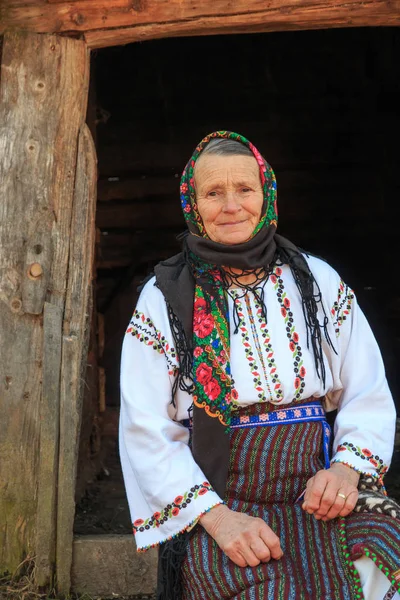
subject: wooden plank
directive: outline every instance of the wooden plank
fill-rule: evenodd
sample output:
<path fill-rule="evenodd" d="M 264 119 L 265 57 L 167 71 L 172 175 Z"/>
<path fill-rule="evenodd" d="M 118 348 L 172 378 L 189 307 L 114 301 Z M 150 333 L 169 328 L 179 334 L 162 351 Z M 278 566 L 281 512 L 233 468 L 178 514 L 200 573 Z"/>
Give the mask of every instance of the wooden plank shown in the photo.
<path fill-rule="evenodd" d="M 264 7 L 253 12 L 251 6 L 254 2 L 245 2 L 249 8 L 248 12 L 236 13 L 236 1 L 234 14 L 229 11 L 217 15 L 192 17 L 189 13 L 185 19 L 166 22 L 157 22 L 146 25 L 133 25 L 118 29 L 101 28 L 86 31 L 84 37 L 89 47 L 93 49 L 126 44 L 141 41 L 171 37 L 199 36 L 287 31 L 370 26 L 400 26 L 400 1 L 381 0 L 343 2 L 305 2 L 277 0 L 273 2 L 258 2 Z M 213 3 L 218 12 L 220 3 Z M 184 5 L 189 9 L 189 2 Z M 207 8 L 212 5 L 209 1 Z M 267 3 L 268 8 L 264 8 Z"/>
<path fill-rule="evenodd" d="M 45 291 L 47 302 L 63 310 L 65 298 L 65 279 L 69 242 L 69 230 L 76 159 L 76 145 L 79 129 L 84 119 L 88 51 L 85 42 L 49 35 L 8 32 L 4 36 L 1 61 L 0 102 L 0 178 L 1 186 L 0 217 L 0 327 L 1 334 L 0 355 L 0 482 L 0 571 L 14 571 L 27 554 L 34 555 L 40 534 L 36 529 L 37 492 L 40 474 L 39 455 L 41 430 L 40 409 L 43 375 L 43 318 L 38 312 L 43 305 Z M 25 281 L 28 276 L 27 265 L 39 264 L 42 274 L 35 267 L 33 275 L 42 281 Z M 47 281 L 44 291 L 43 281 Z"/>
<path fill-rule="evenodd" d="M 100 366 L 99 371 L 99 412 L 101 413 L 105 412 L 106 408 L 106 373 L 104 368 Z"/>
<path fill-rule="evenodd" d="M 148 177 L 144 176 L 136 177 L 107 178 L 99 180 L 98 185 L 98 200 L 102 202 L 118 199 L 119 200 L 143 200 L 150 196 L 161 196 L 176 193 L 179 198 L 179 193 L 180 177 L 175 177 L 173 173 L 170 177 Z"/>
<path fill-rule="evenodd" d="M 174 228 L 184 227 L 184 219 L 178 198 L 169 198 L 164 202 L 160 201 L 135 203 L 123 202 L 104 203 L 99 205 L 96 217 L 96 225 L 101 228 L 111 228 L 115 227 L 144 229 L 155 228 L 159 228 L 164 229 L 169 227 Z"/>
<path fill-rule="evenodd" d="M 296 191 L 300 189 L 314 190 L 318 189 L 320 191 L 326 188 L 326 182 L 330 179 L 337 188 L 346 188 L 350 185 L 354 186 L 367 180 L 371 181 L 371 170 L 365 165 L 353 165 L 345 167 L 333 167 L 329 165 L 322 165 L 318 169 L 314 165 L 301 169 L 277 169 L 276 174 L 280 190 L 289 191 Z M 98 200 L 104 202 L 130 200 L 128 201 L 146 200 L 150 197 L 170 196 L 179 199 L 179 190 L 180 178 L 172 174 L 168 177 L 146 176 L 126 176 L 105 178 L 98 181 Z M 377 176 L 373 175 L 373 184 Z"/>
<path fill-rule="evenodd" d="M 151 549 L 145 553 L 136 553 L 133 535 L 111 535 L 81 536 L 76 536 L 74 540 L 74 556 L 72 574 L 72 590 L 78 594 L 106 598 L 147 594 L 154 594 L 156 586 L 158 549 Z"/>
<path fill-rule="evenodd" d="M 324 129 L 307 134 L 309 140 L 312 139 L 313 143 L 304 144 L 304 134 L 286 133 L 276 134 L 269 131 L 268 127 L 252 124 L 242 129 L 259 149 L 277 172 L 281 169 L 299 171 L 313 167 L 313 171 L 330 168 L 348 168 L 353 165 L 366 166 L 371 160 L 371 154 L 368 152 L 371 136 L 367 131 L 357 132 L 350 135 L 348 130 L 331 133 Z M 180 175 L 196 144 L 208 132 L 204 127 L 201 132 L 195 132 L 185 139 L 179 138 L 172 145 L 161 141 L 137 141 L 132 137 L 130 141 L 118 136 L 118 130 L 113 129 L 108 133 L 103 131 L 98 150 L 99 168 L 103 178 L 112 177 L 128 178 L 136 175 L 150 177 L 163 175 L 168 180 L 173 175 L 179 181 Z M 110 136 L 115 136 L 113 141 Z"/>
<path fill-rule="evenodd" d="M 62 328 L 63 315 L 61 308 L 49 303 L 45 303 L 43 319 L 43 372 L 42 395 L 40 407 L 40 435 L 37 504 L 37 517 L 36 568 L 36 581 L 39 586 L 48 585 L 51 581 L 55 559 L 56 523 L 56 495 L 58 468 L 59 414 L 59 398 Z"/>
<path fill-rule="evenodd" d="M 336 0 L 329 2 L 317 0 L 238 0 L 233 4 L 230 0 L 208 1 L 189 0 L 184 3 L 180 0 L 114 0 L 111 6 L 106 0 L 47 3 L 43 0 L 34 3 L 11 0 L 4 0 L 0 14 L 1 32 L 13 28 L 46 33 L 79 32 L 84 33 L 87 43 L 93 48 L 124 44 L 156 38 L 229 33 L 239 33 L 340 27 L 375 26 L 398 26 L 400 22 L 400 2 L 396 0 Z"/>
<path fill-rule="evenodd" d="M 60 594 L 68 594 L 70 589 L 70 578 L 72 559 L 73 524 L 75 512 L 75 494 L 83 389 L 89 339 L 92 290 L 92 282 L 95 236 L 95 217 L 97 173 L 95 147 L 89 130 L 86 124 L 80 130 L 71 232 L 71 241 L 69 259 L 69 271 L 65 311 L 61 375 L 60 406 L 60 431 L 56 559 L 57 587 Z"/>

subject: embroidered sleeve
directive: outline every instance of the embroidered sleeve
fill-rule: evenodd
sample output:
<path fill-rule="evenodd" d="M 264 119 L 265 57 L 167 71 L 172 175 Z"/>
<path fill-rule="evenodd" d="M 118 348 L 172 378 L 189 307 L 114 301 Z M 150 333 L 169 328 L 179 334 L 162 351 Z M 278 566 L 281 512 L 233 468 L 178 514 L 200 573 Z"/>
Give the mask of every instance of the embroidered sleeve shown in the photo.
<path fill-rule="evenodd" d="M 338 299 L 332 310 L 338 342 L 338 358 L 340 362 L 340 382 L 342 390 L 335 427 L 334 452 L 332 463 L 341 462 L 358 471 L 381 479 L 386 472 L 390 463 L 393 450 L 396 418 L 393 400 L 387 382 L 383 362 L 377 343 L 366 319 L 358 305 L 353 291 L 340 280 Z"/>
<path fill-rule="evenodd" d="M 138 550 L 143 551 L 164 542 L 188 528 L 204 513 L 222 501 L 213 489 L 194 460 L 188 445 L 189 431 L 173 418 L 177 411 L 171 404 L 173 377 L 178 364 L 173 345 L 165 304 L 160 291 L 153 287 L 151 280 L 143 290 L 137 308 L 127 329 L 122 349 L 121 373 L 120 455 L 126 490 Z"/>
<path fill-rule="evenodd" d="M 159 330 L 155 326 L 150 317 L 147 316 L 136 308 L 128 327 L 126 333 L 136 337 L 137 340 L 162 355 L 164 355 L 168 366 L 168 374 L 171 376 L 175 376 L 178 369 L 177 355 L 173 346 Z"/>
<path fill-rule="evenodd" d="M 335 330 L 336 337 L 340 336 L 340 329 L 346 320 L 350 318 L 351 311 L 354 298 L 354 292 L 341 280 L 340 280 L 336 299 L 331 309 L 331 313 Z"/>

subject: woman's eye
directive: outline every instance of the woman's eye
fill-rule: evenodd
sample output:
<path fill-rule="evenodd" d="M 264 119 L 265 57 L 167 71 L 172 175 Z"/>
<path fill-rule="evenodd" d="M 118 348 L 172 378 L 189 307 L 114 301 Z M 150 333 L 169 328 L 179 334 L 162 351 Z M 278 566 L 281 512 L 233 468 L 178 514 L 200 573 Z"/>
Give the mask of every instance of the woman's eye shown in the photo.
<path fill-rule="evenodd" d="M 243 187 L 241 191 L 245 193 L 247 193 L 251 191 L 251 189 L 247 187 Z"/>
<path fill-rule="evenodd" d="M 217 196 L 217 192 L 216 191 L 212 191 L 208 193 L 208 196 L 215 197 Z"/>

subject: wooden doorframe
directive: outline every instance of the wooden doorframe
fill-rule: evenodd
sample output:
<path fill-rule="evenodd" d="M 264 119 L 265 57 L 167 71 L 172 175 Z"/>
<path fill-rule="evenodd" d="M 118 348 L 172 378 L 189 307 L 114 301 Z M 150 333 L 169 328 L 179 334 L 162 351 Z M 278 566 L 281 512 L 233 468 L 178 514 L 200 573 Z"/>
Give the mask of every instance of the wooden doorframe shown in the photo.
<path fill-rule="evenodd" d="M 246 33 L 369 26 L 400 26 L 400 0 L 236 0 L 232 2 L 228 0 L 169 0 L 165 3 L 158 0 L 114 0 L 111 7 L 107 0 L 76 0 L 72 2 L 64 0 L 3 0 L 0 16 L 0 34 L 8 29 L 14 29 L 79 37 L 85 40 L 89 48 L 100 48 L 160 38 L 236 33 Z"/>
<path fill-rule="evenodd" d="M 0 572 L 13 572 L 26 557 L 35 557 L 36 577 L 38 585 L 48 585 L 52 582 L 55 564 L 63 565 L 68 574 L 58 571 L 62 589 L 69 591 L 68 543 L 72 554 L 73 504 L 80 418 L 81 372 L 87 358 L 87 318 L 90 311 L 90 294 L 95 230 L 94 218 L 97 178 L 94 145 L 85 122 L 89 82 L 90 54 L 85 41 L 52 35 L 12 31 L 4 35 L 1 60 L 0 98 L 0 174 L 1 190 L 0 213 L 0 329 L 2 336 L 0 353 Z"/>

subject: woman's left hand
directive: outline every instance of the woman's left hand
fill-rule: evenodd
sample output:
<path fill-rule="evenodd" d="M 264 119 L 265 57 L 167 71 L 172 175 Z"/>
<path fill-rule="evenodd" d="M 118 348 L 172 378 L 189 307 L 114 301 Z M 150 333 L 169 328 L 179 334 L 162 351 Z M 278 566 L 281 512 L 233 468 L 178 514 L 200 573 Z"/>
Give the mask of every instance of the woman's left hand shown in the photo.
<path fill-rule="evenodd" d="M 329 469 L 318 471 L 315 476 L 308 480 L 302 508 L 310 514 L 314 514 L 315 518 L 325 521 L 332 519 L 338 516 L 347 516 L 354 508 L 357 502 L 358 496 L 358 491 L 357 487 L 360 475 L 354 470 L 341 463 L 334 463 Z"/>

